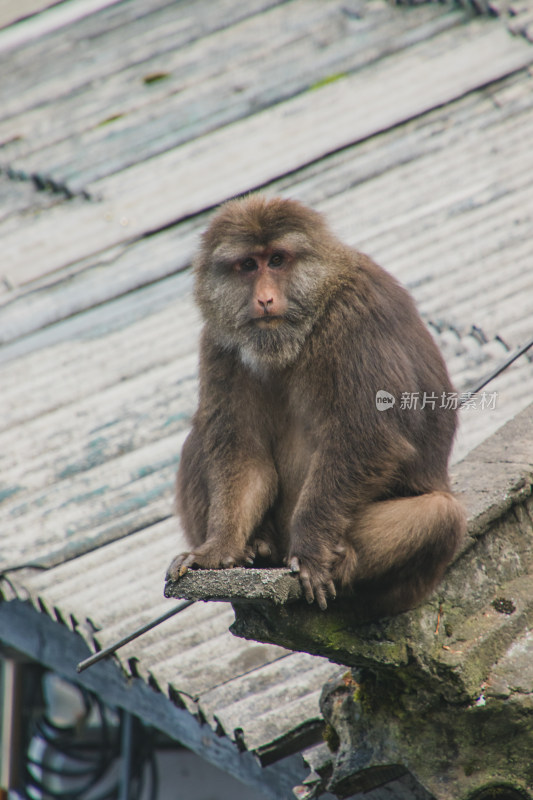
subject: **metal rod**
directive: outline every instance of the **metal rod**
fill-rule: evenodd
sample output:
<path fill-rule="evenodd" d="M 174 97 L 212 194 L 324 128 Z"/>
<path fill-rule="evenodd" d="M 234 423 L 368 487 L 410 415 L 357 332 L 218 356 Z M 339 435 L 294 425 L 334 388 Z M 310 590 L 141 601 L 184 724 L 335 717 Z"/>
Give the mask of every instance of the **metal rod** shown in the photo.
<path fill-rule="evenodd" d="M 110 655 L 123 646 L 142 635 L 193 604 L 196 600 L 186 600 L 164 614 L 148 623 L 104 649 L 82 661 L 77 666 L 77 672 L 80 673 L 89 667 Z"/>
<path fill-rule="evenodd" d="M 127 711 L 123 709 L 121 713 L 121 758 L 118 800 L 129 800 L 129 794 L 132 760 L 133 722 L 133 716 Z"/>
<path fill-rule="evenodd" d="M 470 396 L 478 392 L 502 372 L 530 348 L 533 346 L 533 337 L 527 343 L 517 349 L 491 373 L 482 379 L 473 389 L 469 390 L 466 394 Z M 459 405 L 464 405 L 467 401 L 466 397 Z"/>

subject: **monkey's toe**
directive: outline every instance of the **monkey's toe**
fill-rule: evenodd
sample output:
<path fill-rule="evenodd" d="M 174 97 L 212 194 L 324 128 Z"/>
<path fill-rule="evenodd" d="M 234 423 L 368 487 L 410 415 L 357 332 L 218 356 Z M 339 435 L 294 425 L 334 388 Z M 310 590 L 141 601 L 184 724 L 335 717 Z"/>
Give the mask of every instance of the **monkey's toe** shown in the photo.
<path fill-rule="evenodd" d="M 196 558 L 196 554 L 191 553 L 189 554 L 184 554 L 185 558 L 181 564 L 179 571 L 179 577 L 187 573 L 188 569 L 192 567 L 197 563 Z"/>
<path fill-rule="evenodd" d="M 254 564 L 255 556 L 255 552 L 253 548 L 248 545 L 244 550 L 242 558 L 242 562 L 244 566 L 251 566 Z"/>
<path fill-rule="evenodd" d="M 302 564 L 297 556 L 292 556 L 288 561 L 288 565 L 293 573 L 299 573 L 299 575 L 305 597 L 308 603 L 312 604 L 315 600 L 321 610 L 326 610 L 328 596 L 332 599 L 336 599 L 336 587 L 330 575 L 308 565 Z"/>
<path fill-rule="evenodd" d="M 262 565 L 279 565 L 281 561 L 278 550 L 273 539 L 273 534 L 271 535 L 270 531 L 266 529 L 262 529 L 260 533 L 256 534 L 253 538 L 247 550 L 250 551 L 254 561 L 258 561 Z"/>

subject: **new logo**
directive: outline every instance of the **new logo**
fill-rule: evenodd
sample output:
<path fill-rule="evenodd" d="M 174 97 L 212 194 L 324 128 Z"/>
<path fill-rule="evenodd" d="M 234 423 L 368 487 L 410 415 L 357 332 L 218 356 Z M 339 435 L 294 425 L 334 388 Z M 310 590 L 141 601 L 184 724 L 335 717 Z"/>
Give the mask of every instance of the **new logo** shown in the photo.
<path fill-rule="evenodd" d="M 396 401 L 394 396 L 388 392 L 384 390 L 377 391 L 375 400 L 377 411 L 385 411 L 393 407 Z"/>

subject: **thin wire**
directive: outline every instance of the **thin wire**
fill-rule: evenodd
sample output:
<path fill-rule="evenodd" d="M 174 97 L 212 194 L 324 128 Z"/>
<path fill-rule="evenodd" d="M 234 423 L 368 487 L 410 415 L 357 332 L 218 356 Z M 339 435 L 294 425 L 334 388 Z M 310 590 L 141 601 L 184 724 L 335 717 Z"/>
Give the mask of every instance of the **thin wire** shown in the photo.
<path fill-rule="evenodd" d="M 79 673 L 115 652 L 116 650 L 147 632 L 178 613 L 179 613 L 197 601 L 193 600 L 185 600 L 177 606 L 126 636 L 104 649 L 82 661 L 77 666 L 77 672 Z"/>
<path fill-rule="evenodd" d="M 461 400 L 460 405 L 461 406 L 465 405 L 473 394 L 477 393 L 496 377 L 506 369 L 516 360 L 530 348 L 533 346 L 533 336 L 528 342 L 518 348 L 503 362 L 492 372 L 486 376 L 472 389 L 465 393 L 466 396 Z"/>

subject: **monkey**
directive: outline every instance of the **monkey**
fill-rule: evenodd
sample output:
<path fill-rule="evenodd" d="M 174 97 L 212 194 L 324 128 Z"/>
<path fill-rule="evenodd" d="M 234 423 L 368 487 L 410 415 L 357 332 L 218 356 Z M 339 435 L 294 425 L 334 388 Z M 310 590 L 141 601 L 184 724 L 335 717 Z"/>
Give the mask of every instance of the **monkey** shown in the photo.
<path fill-rule="evenodd" d="M 183 448 L 177 478 L 177 509 L 190 550 L 174 558 L 166 577 L 175 581 L 190 568 L 225 568 L 250 565 L 287 566 L 299 576 L 305 598 L 324 609 L 335 596 L 358 597 L 382 617 L 417 606 L 440 582 L 465 533 L 465 512 L 449 488 L 448 461 L 457 423 L 457 413 L 442 406 L 441 398 L 454 391 L 443 359 L 406 289 L 368 256 L 344 244 L 334 234 L 323 215 L 294 200 L 253 194 L 228 201 L 219 208 L 202 238 L 194 264 L 195 294 L 204 322 L 200 343 L 198 407 Z M 402 407 L 401 396 L 417 398 L 416 407 Z M 389 404 L 380 408 L 378 397 L 389 397 Z"/>

